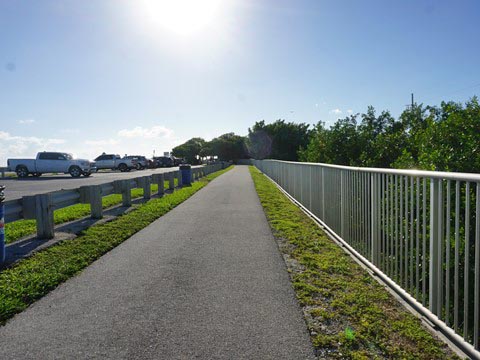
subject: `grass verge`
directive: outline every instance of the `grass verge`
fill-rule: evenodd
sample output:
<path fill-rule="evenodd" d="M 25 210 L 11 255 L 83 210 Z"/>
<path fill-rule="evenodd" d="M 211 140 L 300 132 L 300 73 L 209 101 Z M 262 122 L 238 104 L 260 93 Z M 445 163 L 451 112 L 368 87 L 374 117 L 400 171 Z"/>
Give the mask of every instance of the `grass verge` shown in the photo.
<path fill-rule="evenodd" d="M 0 275 L 0 325 L 15 314 L 21 311 L 68 279 L 76 274 L 100 257 L 184 201 L 217 177 L 232 168 L 230 167 L 207 176 L 196 182 L 192 183 L 192 187 L 184 187 L 164 197 L 152 200 L 144 204 L 134 206 L 134 210 L 110 222 L 90 227 L 74 240 L 64 241 L 53 246 L 17 263 L 13 267 L 5 269 Z"/>
<path fill-rule="evenodd" d="M 36 224 L 35 220 L 21 220 L 5 224 L 6 244 L 14 242 L 23 237 L 29 235 L 34 235 L 36 232 Z M 71 206 L 54 211 L 54 223 L 57 225 L 82 218 L 83 217 L 90 215 L 90 204 L 77 204 L 72 206 Z M 102 198 L 102 205 L 104 209 L 106 209 L 119 204 L 122 203 L 122 194 L 112 194 Z M 138 198 L 143 196 L 143 189 L 139 188 L 136 188 L 131 191 L 132 195 L 132 199 Z M 152 194 L 158 191 L 158 184 L 151 184 Z M 164 188 L 168 189 L 169 185 L 169 181 L 165 181 Z M 177 179 L 175 179 L 175 186 L 177 183 Z"/>
<path fill-rule="evenodd" d="M 365 359 L 385 358 L 404 359 L 454 359 L 458 358 L 443 342 L 437 339 L 421 325 L 420 320 L 403 308 L 393 296 L 389 293 L 335 243 L 304 213 L 296 206 L 266 177 L 251 165 L 250 171 L 262 205 L 286 261 L 297 297 L 302 307 L 313 344 L 320 358 Z"/>

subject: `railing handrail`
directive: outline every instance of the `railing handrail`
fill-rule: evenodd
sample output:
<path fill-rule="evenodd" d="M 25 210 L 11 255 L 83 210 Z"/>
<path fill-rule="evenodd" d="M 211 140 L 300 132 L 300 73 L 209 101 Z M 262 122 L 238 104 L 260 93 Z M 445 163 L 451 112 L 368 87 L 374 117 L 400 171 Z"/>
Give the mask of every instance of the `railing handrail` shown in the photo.
<path fill-rule="evenodd" d="M 475 182 L 480 182 L 480 174 L 476 173 L 449 172 L 439 171 L 433 171 L 410 169 L 375 168 L 371 167 L 358 167 L 339 165 L 321 163 L 288 161 L 272 159 L 263 159 L 263 161 L 268 161 L 302 165 L 321 166 L 330 168 L 354 171 L 360 172 L 373 173 L 397 175 L 403 175 L 416 177 L 451 180 Z"/>

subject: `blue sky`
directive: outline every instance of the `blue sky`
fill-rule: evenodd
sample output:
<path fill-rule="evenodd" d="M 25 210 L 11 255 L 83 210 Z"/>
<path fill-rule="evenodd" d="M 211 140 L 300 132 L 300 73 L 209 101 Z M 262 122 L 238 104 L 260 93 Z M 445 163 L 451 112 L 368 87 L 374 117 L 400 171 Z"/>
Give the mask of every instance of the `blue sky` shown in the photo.
<path fill-rule="evenodd" d="M 378 110 L 389 109 L 396 117 L 410 101 L 410 93 L 415 92 L 416 101 L 434 105 L 443 100 L 465 101 L 480 91 L 480 2 L 475 0 L 332 1 L 320 0 L 224 0 L 209 23 L 185 36 L 160 23 L 179 16 L 191 17 L 188 7 L 173 16 L 165 17 L 146 7 L 152 0 L 54 1 L 0 0 L 0 166 L 4 165 L 8 157 L 33 156 L 39 150 L 61 150 L 92 159 L 102 151 L 120 153 L 158 154 L 194 136 L 208 139 L 232 131 L 242 135 L 258 120 L 274 121 L 279 118 L 313 124 L 321 120 L 329 124 L 351 112 L 364 112 L 369 104 Z"/>

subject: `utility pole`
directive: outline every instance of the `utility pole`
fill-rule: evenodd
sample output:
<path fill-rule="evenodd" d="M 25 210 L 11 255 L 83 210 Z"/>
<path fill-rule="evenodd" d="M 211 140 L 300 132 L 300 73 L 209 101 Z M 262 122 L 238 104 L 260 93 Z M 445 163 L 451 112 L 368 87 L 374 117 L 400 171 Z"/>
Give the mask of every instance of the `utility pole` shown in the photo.
<path fill-rule="evenodd" d="M 414 104 L 415 104 L 414 101 L 414 93 L 411 93 L 411 104 L 407 104 L 405 105 L 407 109 L 408 109 L 413 112 Z"/>

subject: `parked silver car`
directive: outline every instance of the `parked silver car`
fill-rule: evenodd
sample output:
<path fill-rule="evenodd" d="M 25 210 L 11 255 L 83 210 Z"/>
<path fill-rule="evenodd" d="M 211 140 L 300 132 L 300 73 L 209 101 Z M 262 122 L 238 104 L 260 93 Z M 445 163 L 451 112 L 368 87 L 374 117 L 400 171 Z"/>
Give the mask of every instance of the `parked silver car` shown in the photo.
<path fill-rule="evenodd" d="M 34 176 L 38 177 L 45 173 L 68 173 L 73 177 L 79 177 L 83 175 L 87 177 L 91 175 L 92 172 L 96 171 L 95 164 L 85 159 L 73 159 L 71 154 L 59 152 L 38 152 L 36 159 L 7 159 L 8 168 L 12 171 L 15 171 L 19 178 L 24 178 L 31 174 Z"/>

